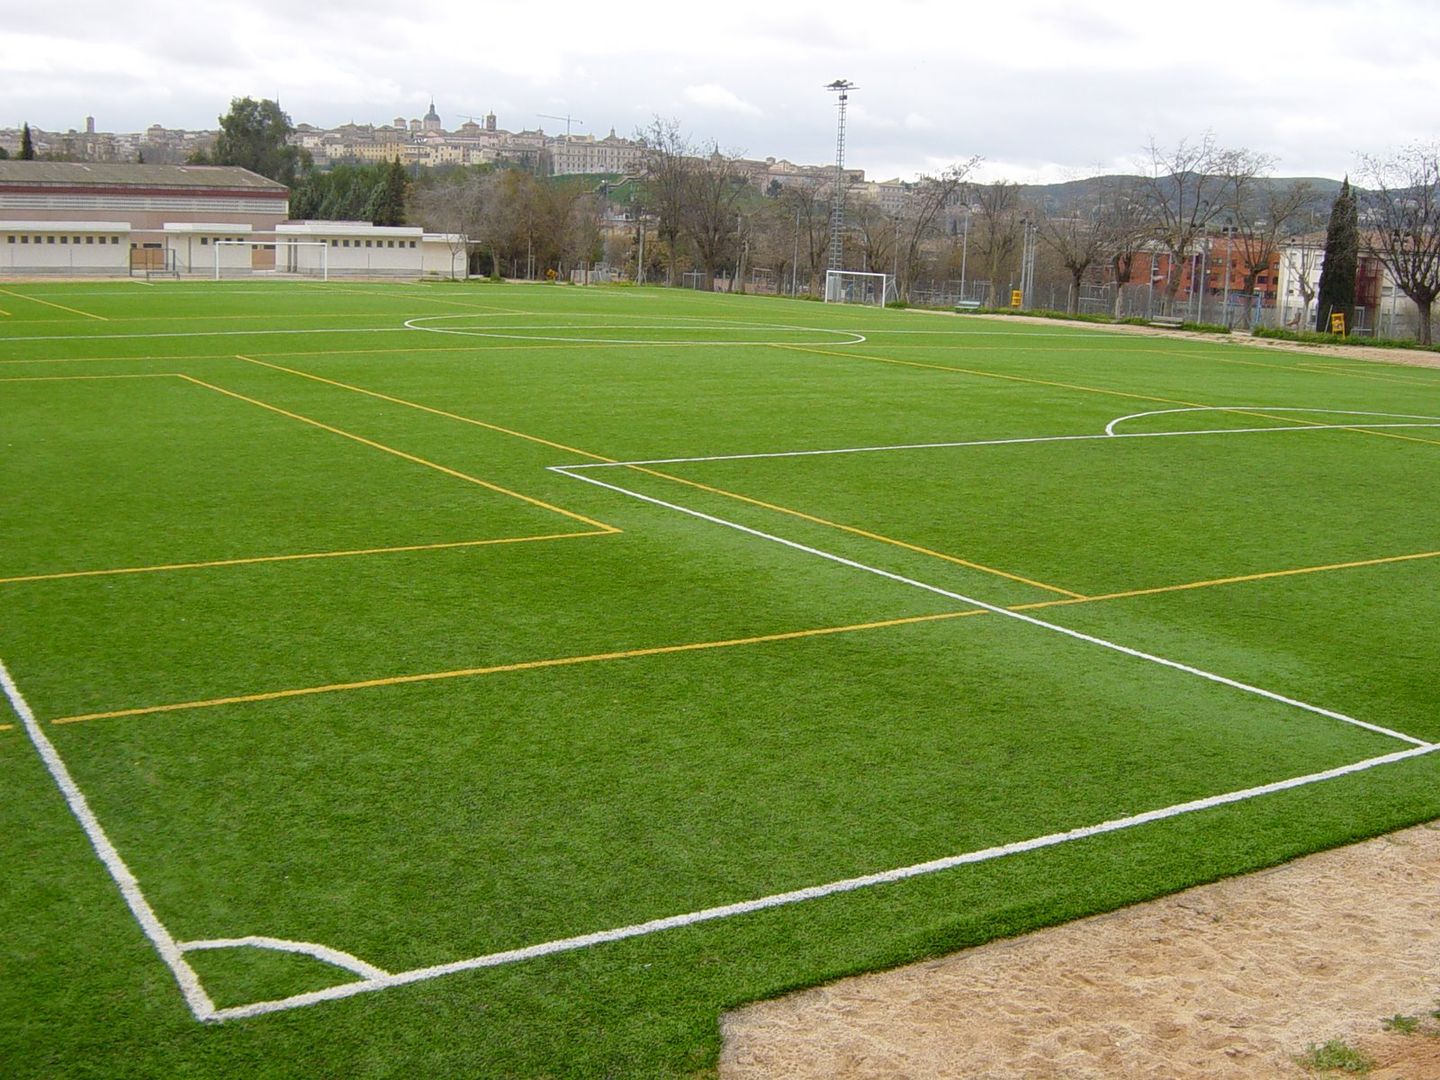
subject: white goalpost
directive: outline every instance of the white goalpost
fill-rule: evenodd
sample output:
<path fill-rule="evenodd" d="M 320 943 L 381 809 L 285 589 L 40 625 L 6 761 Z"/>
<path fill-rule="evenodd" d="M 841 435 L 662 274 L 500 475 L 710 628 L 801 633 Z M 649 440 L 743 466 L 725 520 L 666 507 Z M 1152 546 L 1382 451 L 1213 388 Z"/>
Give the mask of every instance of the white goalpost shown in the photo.
<path fill-rule="evenodd" d="M 836 270 L 827 270 L 824 299 L 826 303 L 840 303 L 871 304 L 879 306 L 898 300 L 898 293 L 893 275 L 875 272 Z"/>
<path fill-rule="evenodd" d="M 323 241 L 303 241 L 286 239 L 267 242 L 252 240 L 215 240 L 214 245 L 214 279 L 218 281 L 225 277 L 238 277 L 258 274 L 312 277 L 328 282 L 328 244 Z"/>

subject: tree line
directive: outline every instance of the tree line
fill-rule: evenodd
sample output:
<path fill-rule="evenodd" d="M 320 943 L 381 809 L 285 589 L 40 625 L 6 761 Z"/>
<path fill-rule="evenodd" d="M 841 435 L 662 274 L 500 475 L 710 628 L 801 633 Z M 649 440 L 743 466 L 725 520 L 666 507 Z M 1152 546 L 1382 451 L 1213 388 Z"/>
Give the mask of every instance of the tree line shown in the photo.
<path fill-rule="evenodd" d="M 1130 176 L 1102 176 L 1037 192 L 1007 181 L 975 182 L 976 156 L 889 190 L 886 203 L 865 188 L 847 193 L 839 241 L 843 268 L 892 274 L 902 301 L 953 295 L 959 283 L 980 303 L 1004 303 L 1027 256 L 1072 313 L 1087 285 L 1113 290 L 1115 312 L 1141 272 L 1164 313 L 1179 308 L 1186 268 L 1214 243 L 1226 250 L 1226 288 L 1235 269 L 1238 312 L 1248 313 L 1291 239 L 1329 219 L 1323 276 L 1297 274 L 1307 312 L 1313 302 L 1322 330 L 1334 312 L 1353 320 L 1357 266 L 1362 256 L 1380 265 L 1417 308 L 1420 340 L 1429 343 L 1432 305 L 1440 290 L 1440 152 L 1433 143 L 1360 159 L 1355 186 L 1347 180 L 1333 201 L 1307 180 L 1275 180 L 1275 159 L 1258 151 L 1225 146 L 1209 134 L 1169 146 L 1150 141 Z M 635 135 L 644 148 L 643 166 L 634 177 L 546 177 L 529 168 L 490 165 L 428 169 L 411 175 L 399 161 L 315 170 L 306 151 L 290 144 L 291 121 L 276 102 L 239 98 L 222 118 L 214 147 L 194 161 L 244 166 L 292 187 L 292 217 L 415 224 L 454 236 L 466 247 L 473 272 L 502 276 L 565 276 L 576 267 L 602 262 L 634 280 L 817 295 L 831 260 L 834 178 L 811 171 L 760 185 L 756 165 L 712 142 L 694 143 L 674 119 L 655 118 Z"/>

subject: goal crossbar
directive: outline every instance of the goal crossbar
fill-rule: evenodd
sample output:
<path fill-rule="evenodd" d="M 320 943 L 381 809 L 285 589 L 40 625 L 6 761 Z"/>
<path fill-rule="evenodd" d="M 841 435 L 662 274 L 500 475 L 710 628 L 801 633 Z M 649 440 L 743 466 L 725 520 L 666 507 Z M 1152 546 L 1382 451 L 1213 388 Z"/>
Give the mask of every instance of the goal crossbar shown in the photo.
<path fill-rule="evenodd" d="M 313 276 L 328 282 L 328 244 L 324 241 L 281 240 L 261 241 L 250 239 L 214 240 L 214 280 L 221 280 L 226 272 L 249 274 L 257 272 L 252 263 L 237 265 L 226 264 L 222 258 L 222 248 L 243 248 L 251 251 L 261 248 L 274 249 L 275 257 L 273 268 L 264 268 L 258 272 Z"/>
<path fill-rule="evenodd" d="M 894 275 L 877 272 L 842 270 L 827 270 L 824 299 L 828 303 L 844 303 L 871 304 L 879 306 L 898 300 Z"/>

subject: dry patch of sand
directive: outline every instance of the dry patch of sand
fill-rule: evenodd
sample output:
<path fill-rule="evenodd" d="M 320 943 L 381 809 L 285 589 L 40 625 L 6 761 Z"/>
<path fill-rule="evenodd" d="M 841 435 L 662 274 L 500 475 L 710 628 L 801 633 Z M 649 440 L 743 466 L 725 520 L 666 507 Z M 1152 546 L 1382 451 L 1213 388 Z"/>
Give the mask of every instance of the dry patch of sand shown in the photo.
<path fill-rule="evenodd" d="M 1375 1061 L 1369 1080 L 1437 1080 L 1440 1076 L 1440 1029 L 1430 1014 L 1440 1006 L 1440 825 L 1437 821 L 1349 847 L 1320 853 L 1271 870 L 1203 886 L 1162 899 L 892 971 L 864 976 L 737 1010 L 723 1018 L 722 1080 L 951 1077 L 974 1080 L 1096 1080 L 1120 1077 L 1165 1080 L 1231 1080 L 1309 1076 L 1296 1060 L 1308 1047 L 1339 1039 Z M 1423 1018 L 1423 1030 L 1410 1036 L 1384 1032 L 1381 1020 L 1398 1014 Z"/>

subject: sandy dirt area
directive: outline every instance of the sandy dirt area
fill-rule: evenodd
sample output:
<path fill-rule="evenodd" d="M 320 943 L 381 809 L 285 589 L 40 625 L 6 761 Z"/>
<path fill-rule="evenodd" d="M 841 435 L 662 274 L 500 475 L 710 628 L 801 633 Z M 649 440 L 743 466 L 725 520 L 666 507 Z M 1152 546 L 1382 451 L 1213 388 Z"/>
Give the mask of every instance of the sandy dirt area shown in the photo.
<path fill-rule="evenodd" d="M 1263 872 L 1195 888 L 1173 896 L 896 970 L 851 979 L 737 1010 L 723 1018 L 722 1080 L 829 1078 L 963 1078 L 967 1080 L 1086 1080 L 1125 1078 L 1232 1080 L 1315 1076 L 1299 1063 L 1308 1048 L 1337 1040 L 1371 1058 L 1370 1080 L 1438 1080 L 1440 1074 L 1440 948 L 1440 820 L 1356 845 L 1315 855 Z M 1397 1015 L 1418 1018 L 1420 1030 L 1408 1035 L 1386 1030 L 1383 1021 Z"/>

